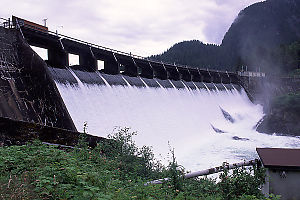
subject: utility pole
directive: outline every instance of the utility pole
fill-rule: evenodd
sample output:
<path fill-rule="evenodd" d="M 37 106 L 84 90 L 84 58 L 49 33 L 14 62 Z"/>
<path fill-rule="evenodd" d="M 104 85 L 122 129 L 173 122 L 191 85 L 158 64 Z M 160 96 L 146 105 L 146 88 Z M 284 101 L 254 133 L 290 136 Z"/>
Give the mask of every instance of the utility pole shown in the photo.
<path fill-rule="evenodd" d="M 47 19 L 49 18 L 45 18 L 44 20 L 43 18 L 44 25 L 46 28 L 47 24 Z"/>
<path fill-rule="evenodd" d="M 57 28 L 61 28 L 62 30 L 63 26 L 57 26 Z M 56 28 L 56 35 L 58 35 L 58 30 Z"/>

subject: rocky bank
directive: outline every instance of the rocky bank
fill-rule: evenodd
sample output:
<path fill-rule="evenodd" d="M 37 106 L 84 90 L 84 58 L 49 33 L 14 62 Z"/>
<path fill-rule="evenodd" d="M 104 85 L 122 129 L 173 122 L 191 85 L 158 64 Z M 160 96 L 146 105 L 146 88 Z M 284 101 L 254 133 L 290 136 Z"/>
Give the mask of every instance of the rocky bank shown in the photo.
<path fill-rule="evenodd" d="M 271 101 L 270 109 L 268 113 L 265 117 L 261 124 L 257 127 L 257 131 L 260 132 L 272 134 L 275 133 L 282 134 L 287 135 L 285 134 L 291 135 L 300 136 L 300 91 L 295 93 L 291 93 L 284 95 L 276 97 Z"/>

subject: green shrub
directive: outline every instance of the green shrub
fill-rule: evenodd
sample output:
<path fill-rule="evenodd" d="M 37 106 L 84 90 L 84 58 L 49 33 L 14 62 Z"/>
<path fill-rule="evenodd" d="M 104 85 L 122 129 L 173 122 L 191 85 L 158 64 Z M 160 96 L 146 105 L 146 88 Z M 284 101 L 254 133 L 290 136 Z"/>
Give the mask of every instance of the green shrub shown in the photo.
<path fill-rule="evenodd" d="M 132 138 L 136 133 L 127 128 L 123 128 L 108 137 L 113 140 L 110 140 L 105 143 L 99 143 L 96 148 L 90 150 L 85 141 L 85 135 L 83 134 L 77 146 L 73 149 L 62 150 L 55 146 L 49 146 L 37 141 L 21 146 L 0 147 L 0 199 L 123 199 L 229 199 L 230 197 L 244 199 L 258 199 L 262 197 L 258 189 L 262 176 L 262 172 L 255 168 L 253 169 L 243 168 L 234 170 L 232 174 L 225 170 L 220 176 L 221 181 L 218 184 L 215 179 L 203 178 L 183 179 L 184 168 L 178 165 L 174 154 L 174 150 L 171 151 L 172 157 L 169 165 L 165 167 L 155 160 L 151 148 L 147 147 L 138 148 L 135 144 Z M 144 186 L 145 183 L 154 179 L 169 177 L 171 181 L 167 181 L 159 185 L 152 185 Z"/>
<path fill-rule="evenodd" d="M 257 166 L 245 167 L 234 168 L 231 174 L 228 169 L 227 164 L 223 164 L 224 169 L 220 176 L 219 175 L 220 181 L 218 185 L 221 191 L 222 195 L 224 199 L 236 199 L 240 198 L 244 195 L 253 195 L 258 198 L 262 198 L 262 194 L 261 193 L 260 188 L 265 181 L 265 172 L 264 168 L 258 168 Z"/>

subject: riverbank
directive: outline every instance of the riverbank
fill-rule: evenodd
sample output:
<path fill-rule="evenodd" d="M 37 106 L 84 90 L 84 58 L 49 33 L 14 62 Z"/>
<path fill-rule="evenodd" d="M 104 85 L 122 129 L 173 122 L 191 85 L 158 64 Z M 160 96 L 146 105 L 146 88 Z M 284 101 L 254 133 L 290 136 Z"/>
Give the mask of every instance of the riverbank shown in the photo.
<path fill-rule="evenodd" d="M 168 199 L 265 199 L 260 192 L 259 185 L 264 181 L 264 173 L 255 167 L 250 169 L 237 169 L 230 173 L 226 171 L 220 174 L 220 182 L 217 183 L 216 180 L 204 178 L 200 179 L 181 179 L 183 170 L 179 170 L 175 158 L 171 160 L 169 165 L 165 167 L 155 160 L 152 152 L 149 147 L 138 148 L 132 140 L 132 136 L 136 133 L 131 133 L 129 129 L 120 129 L 118 133 L 109 137 L 117 142 L 108 144 L 100 143 L 94 148 L 89 148 L 82 136 L 76 148 L 60 148 L 57 146 L 49 146 L 38 141 L 30 142 L 25 145 L 19 146 L 0 146 L 0 193 L 2 199 L 49 199 Z M 165 183 L 160 185 L 153 185 L 145 186 L 144 183 L 151 180 L 165 177 L 170 177 L 171 181 Z"/>

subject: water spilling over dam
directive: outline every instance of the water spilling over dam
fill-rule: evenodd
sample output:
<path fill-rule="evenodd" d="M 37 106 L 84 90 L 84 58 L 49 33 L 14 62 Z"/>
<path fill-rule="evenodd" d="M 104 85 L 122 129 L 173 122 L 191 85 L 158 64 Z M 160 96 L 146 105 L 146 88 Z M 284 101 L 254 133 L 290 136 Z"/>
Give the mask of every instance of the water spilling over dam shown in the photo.
<path fill-rule="evenodd" d="M 88 133 L 104 137 L 111 133 L 115 127 L 130 127 L 132 131 L 137 131 L 138 135 L 134 138 L 139 146 L 145 145 L 152 146 L 157 157 L 166 158 L 169 151 L 168 143 L 175 150 L 175 154 L 180 164 L 191 170 L 197 170 L 218 165 L 225 161 L 233 162 L 256 157 L 255 147 L 300 147 L 300 138 L 294 137 L 262 134 L 255 131 L 256 125 L 264 115 L 262 106 L 253 104 L 249 99 L 240 83 L 238 75 L 233 72 L 223 72 L 162 63 L 135 56 L 59 35 L 46 30 L 32 29 L 32 23 L 24 21 L 22 31 L 16 19 L 14 26 L 0 27 L 0 70 L 1 76 L 0 117 L 18 122 L 29 122 L 42 126 L 59 128 L 47 136 L 54 136 L 51 142 L 60 143 L 62 138 L 75 144 L 78 138 L 65 134 L 55 135 L 61 130 L 82 131 L 85 121 L 88 125 Z M 48 60 L 44 60 L 30 48 L 29 44 L 34 45 L 48 49 Z M 68 53 L 79 55 L 79 66 L 69 66 L 68 59 Z M 0 141 L 11 144 L 11 137 L 16 131 L 8 129 L 4 139 L 1 134 Z M 103 60 L 105 69 L 98 71 L 97 67 L 97 60 Z M 30 133 L 36 136 L 41 134 L 27 126 Z"/>
<path fill-rule="evenodd" d="M 130 127 L 132 131 L 137 131 L 136 141 L 139 146 L 145 145 L 152 146 L 157 157 L 160 153 L 164 159 L 169 151 L 168 142 L 174 150 L 179 163 L 191 170 L 195 170 L 220 164 L 224 161 L 233 162 L 256 157 L 255 147 L 285 147 L 300 146 L 299 138 L 262 134 L 255 131 L 255 125 L 263 116 L 262 107 L 251 102 L 243 89 L 236 85 L 224 84 L 208 84 L 196 82 L 190 83 L 177 81 L 148 79 L 118 75 L 112 76 L 104 74 L 50 68 L 63 99 L 78 130 L 82 132 L 84 122 L 88 123 L 88 132 L 100 136 L 105 136 L 113 131 L 114 127 Z M 61 79 L 62 73 L 65 78 Z"/>

